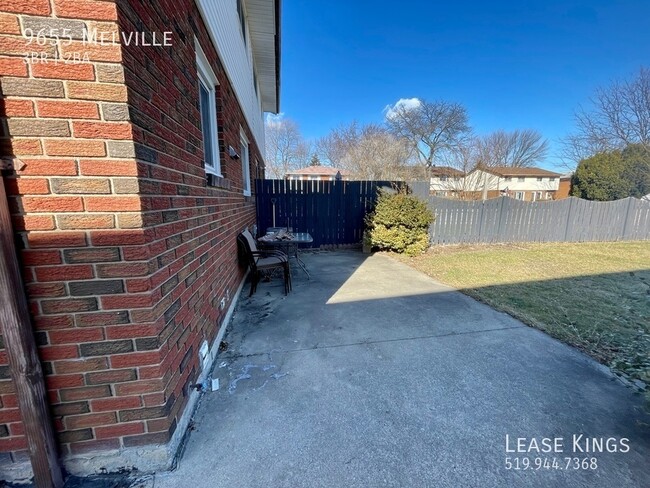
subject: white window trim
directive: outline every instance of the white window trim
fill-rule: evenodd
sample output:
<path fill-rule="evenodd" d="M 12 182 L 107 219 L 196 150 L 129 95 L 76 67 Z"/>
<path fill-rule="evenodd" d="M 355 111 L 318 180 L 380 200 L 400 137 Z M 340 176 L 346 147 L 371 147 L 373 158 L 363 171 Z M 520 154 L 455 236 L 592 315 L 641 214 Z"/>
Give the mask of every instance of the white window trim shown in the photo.
<path fill-rule="evenodd" d="M 242 128 L 240 128 L 240 144 L 246 144 L 247 148 L 246 154 L 246 158 L 244 158 L 244 153 L 241 154 L 242 170 L 242 176 L 243 194 L 246 196 L 251 196 L 251 185 L 250 162 L 250 145 L 249 141 L 244 132 Z M 247 159 L 248 161 L 244 160 Z"/>
<path fill-rule="evenodd" d="M 195 37 L 195 45 L 197 72 L 199 79 L 208 89 L 210 100 L 210 106 L 209 108 L 211 117 L 214 123 L 210 124 L 211 130 L 211 135 L 213 142 L 212 147 L 214 167 L 204 164 L 205 172 L 219 177 L 223 177 L 221 171 L 221 164 L 219 150 L 219 144 L 217 126 L 216 101 L 216 87 L 219 83 L 215 74 L 210 65 L 210 64 L 197 39 Z"/>

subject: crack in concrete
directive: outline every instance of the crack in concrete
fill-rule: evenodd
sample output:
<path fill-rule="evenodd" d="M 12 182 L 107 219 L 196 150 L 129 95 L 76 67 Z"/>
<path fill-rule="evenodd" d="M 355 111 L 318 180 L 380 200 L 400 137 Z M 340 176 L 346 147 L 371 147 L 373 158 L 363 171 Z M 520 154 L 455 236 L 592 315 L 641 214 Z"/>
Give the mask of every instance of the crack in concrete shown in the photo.
<path fill-rule="evenodd" d="M 508 327 L 485 329 L 474 331 L 452 332 L 441 334 L 435 334 L 420 336 L 390 339 L 371 340 L 349 343 L 318 346 L 318 343 L 313 346 L 293 349 L 273 349 L 269 352 L 264 352 L 245 354 L 240 354 L 224 357 L 226 359 L 230 360 L 260 356 L 266 355 L 270 356 L 273 352 L 278 352 L 282 354 L 327 349 L 365 345 L 418 340 L 436 338 L 441 338 L 464 335 L 477 334 L 507 330 L 530 328 L 525 325 Z"/>

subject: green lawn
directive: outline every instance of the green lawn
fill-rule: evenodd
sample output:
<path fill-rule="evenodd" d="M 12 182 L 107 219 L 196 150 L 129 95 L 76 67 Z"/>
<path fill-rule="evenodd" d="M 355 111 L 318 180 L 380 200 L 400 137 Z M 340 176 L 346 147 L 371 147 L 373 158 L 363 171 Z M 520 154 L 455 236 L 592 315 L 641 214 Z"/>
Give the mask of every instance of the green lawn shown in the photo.
<path fill-rule="evenodd" d="M 413 258 L 394 255 L 399 259 L 434 278 L 513 316 L 567 343 L 579 348 L 616 371 L 650 384 L 650 241 L 619 243 L 569 243 L 454 246 L 435 246 L 426 254 Z"/>

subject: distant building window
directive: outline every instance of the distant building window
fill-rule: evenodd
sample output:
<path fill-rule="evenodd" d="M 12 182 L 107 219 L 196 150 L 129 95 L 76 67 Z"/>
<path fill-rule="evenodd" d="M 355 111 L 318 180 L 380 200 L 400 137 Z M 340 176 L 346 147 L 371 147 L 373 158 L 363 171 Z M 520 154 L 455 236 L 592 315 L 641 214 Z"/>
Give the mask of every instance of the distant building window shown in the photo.
<path fill-rule="evenodd" d="M 537 177 L 537 181 L 540 182 L 544 181 L 543 180 L 543 177 Z"/>
<path fill-rule="evenodd" d="M 518 182 L 525 182 L 525 177 L 518 177 Z"/>
<path fill-rule="evenodd" d="M 515 192 L 515 199 L 520 200 L 524 200 L 524 198 L 525 192 L 517 191 L 519 192 Z"/>
<path fill-rule="evenodd" d="M 441 175 L 440 177 L 440 181 L 446 181 L 448 180 L 448 176 L 444 175 Z"/>
<path fill-rule="evenodd" d="M 244 9 L 243 4 L 243 0 L 237 0 L 237 11 L 240 22 L 241 31 L 243 38 L 245 45 L 246 43 L 246 18 Z"/>
<path fill-rule="evenodd" d="M 555 177 L 550 177 L 549 180 L 550 181 L 552 182 L 555 181 Z"/>
<path fill-rule="evenodd" d="M 506 181 L 512 181 L 512 177 L 508 176 L 507 176 L 503 179 Z"/>
<path fill-rule="evenodd" d="M 242 130 L 240 134 L 241 151 L 240 155 L 242 167 L 242 186 L 244 195 L 249 196 L 251 195 L 250 167 L 249 142 Z"/>
<path fill-rule="evenodd" d="M 532 197 L 533 197 L 533 201 L 541 200 L 543 198 L 543 194 L 540 190 L 539 192 L 533 192 Z"/>
<path fill-rule="evenodd" d="M 218 145 L 216 103 L 216 86 L 218 82 L 212 69 L 199 44 L 195 42 L 198 80 L 200 117 L 201 130 L 203 138 L 204 166 L 206 173 L 221 176 L 221 172 Z"/>

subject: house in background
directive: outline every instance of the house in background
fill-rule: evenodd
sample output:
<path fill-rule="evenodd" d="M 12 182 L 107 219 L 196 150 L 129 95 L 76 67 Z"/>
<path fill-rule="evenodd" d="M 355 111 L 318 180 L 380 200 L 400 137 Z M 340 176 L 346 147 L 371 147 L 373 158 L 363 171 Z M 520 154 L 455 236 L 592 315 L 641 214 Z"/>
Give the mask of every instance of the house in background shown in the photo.
<path fill-rule="evenodd" d="M 571 193 L 572 184 L 573 172 L 562 174 L 559 180 L 559 187 L 554 197 L 554 199 L 558 200 L 568 198 Z"/>
<path fill-rule="evenodd" d="M 168 468 L 185 433 L 199 394 L 191 387 L 205 377 L 216 354 L 225 323 L 246 275 L 237 259 L 236 235 L 255 221 L 255 198 L 251 179 L 264 176 L 264 111 L 279 112 L 280 0 L 157 0 L 53 1 L 4 1 L 0 5 L 3 42 L 0 46 L 2 156 L 12 159 L 19 171 L 3 172 L 32 320 L 51 411 L 56 432 L 60 456 L 69 472 L 81 475 L 136 467 L 143 472 Z M 5 351 L 0 353 L 0 480 L 26 479 L 31 475 L 25 433 Z M 145 37 L 146 43 L 84 41 L 84 30 L 96 31 L 107 40 L 119 32 Z M 44 43 L 28 41 L 36 32 L 61 38 L 70 34 L 70 43 L 43 37 Z M 74 64 L 53 60 L 75 57 L 83 60 Z M 171 44 L 159 45 L 165 35 Z"/>
<path fill-rule="evenodd" d="M 458 198 L 459 195 L 463 190 L 464 173 L 463 172 L 451 167 L 441 166 L 435 166 L 430 169 L 430 193 L 436 196 L 452 198 Z"/>
<path fill-rule="evenodd" d="M 350 174 L 347 170 L 334 168 L 333 167 L 318 165 L 313 165 L 293 171 L 287 172 L 285 178 L 289 180 L 305 180 L 328 181 L 333 181 L 338 179 L 345 180 L 349 179 Z"/>
<path fill-rule="evenodd" d="M 450 196 L 470 200 L 476 200 L 484 198 L 496 198 L 502 196 L 509 196 L 519 200 L 530 201 L 549 200 L 554 199 L 558 190 L 560 174 L 538 168 L 491 167 L 489 168 L 477 168 L 464 175 L 450 172 L 451 168 L 445 168 L 442 174 L 437 174 L 431 178 L 431 191 L 440 196 Z"/>

